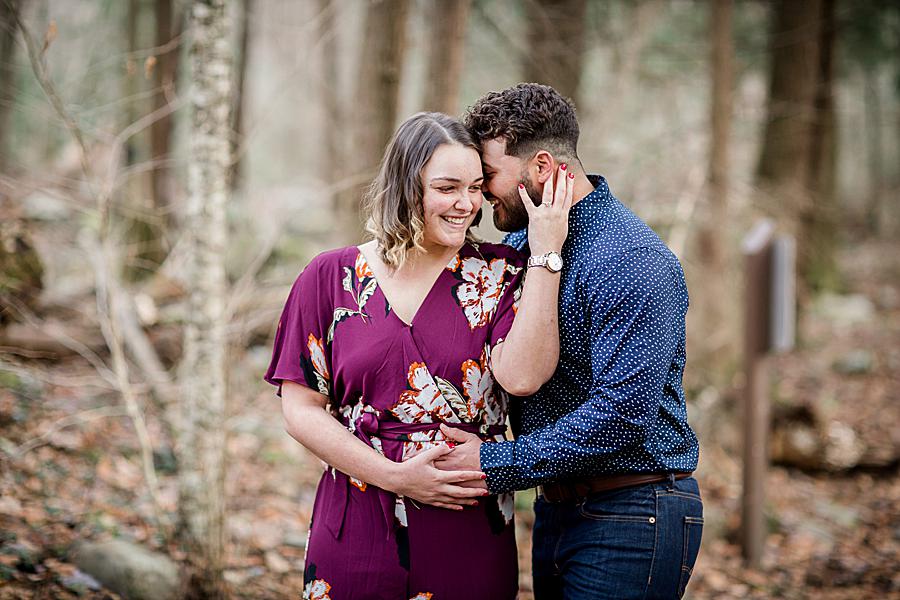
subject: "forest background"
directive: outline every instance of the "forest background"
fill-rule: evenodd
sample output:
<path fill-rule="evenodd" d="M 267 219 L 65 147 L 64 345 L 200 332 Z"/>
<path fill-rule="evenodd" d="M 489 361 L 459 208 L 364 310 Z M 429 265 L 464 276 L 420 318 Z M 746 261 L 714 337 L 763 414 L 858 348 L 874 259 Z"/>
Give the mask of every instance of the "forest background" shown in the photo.
<path fill-rule="evenodd" d="M 685 383 L 690 421 L 701 439 L 700 481 L 706 517 L 701 554 L 686 595 L 693 598 L 880 598 L 900 592 L 900 202 L 900 5 L 886 0 L 379 0 L 0 0 L 0 598 L 288 597 L 302 591 L 306 529 L 321 465 L 284 432 L 278 399 L 262 381 L 280 308 L 295 276 L 316 252 L 362 239 L 358 201 L 396 124 L 421 109 L 459 114 L 481 94 L 523 81 L 547 82 L 576 101 L 582 132 L 578 152 L 587 171 L 604 174 L 616 196 L 656 229 L 683 261 L 691 294 Z M 797 240 L 797 345 L 770 358 L 766 395 L 771 402 L 763 557 L 749 566 L 741 558 L 743 326 L 746 297 L 741 241 L 762 216 Z M 529 562 L 532 491 L 517 494 L 521 598 L 531 598 Z M 487 207 L 478 235 L 498 241 Z"/>

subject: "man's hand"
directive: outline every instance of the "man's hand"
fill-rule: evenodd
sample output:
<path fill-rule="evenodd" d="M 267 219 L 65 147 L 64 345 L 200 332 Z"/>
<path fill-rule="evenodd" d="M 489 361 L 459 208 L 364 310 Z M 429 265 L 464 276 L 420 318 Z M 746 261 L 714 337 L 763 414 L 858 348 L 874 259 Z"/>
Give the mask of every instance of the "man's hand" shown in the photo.
<path fill-rule="evenodd" d="M 374 484 L 417 501 L 439 507 L 454 510 L 461 510 L 466 506 L 473 506 L 478 504 L 477 498 L 489 495 L 483 480 L 484 475 L 477 470 L 449 470 L 439 468 L 436 463 L 442 457 L 454 452 L 448 445 L 440 444 L 397 464 L 391 480 L 385 485 Z"/>
<path fill-rule="evenodd" d="M 477 435 L 441 424 L 440 429 L 449 443 L 456 443 L 451 453 L 443 455 L 434 462 L 435 467 L 447 471 L 480 471 L 480 447 L 483 442 Z M 471 483 L 477 487 L 487 489 L 486 484 L 481 479 Z M 469 481 L 465 485 L 470 485 Z"/>

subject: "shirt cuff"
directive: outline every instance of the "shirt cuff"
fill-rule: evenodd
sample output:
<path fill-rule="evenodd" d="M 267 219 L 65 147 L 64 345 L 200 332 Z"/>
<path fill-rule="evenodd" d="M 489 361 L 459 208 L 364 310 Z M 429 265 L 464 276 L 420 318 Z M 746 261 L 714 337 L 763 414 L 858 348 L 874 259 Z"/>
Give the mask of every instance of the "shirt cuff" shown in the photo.
<path fill-rule="evenodd" d="M 519 468 L 515 465 L 516 441 L 500 441 L 502 442 L 482 443 L 480 451 L 481 470 L 487 475 L 486 483 L 488 490 L 494 493 L 501 493 L 531 487 L 531 485 L 521 477 Z"/>

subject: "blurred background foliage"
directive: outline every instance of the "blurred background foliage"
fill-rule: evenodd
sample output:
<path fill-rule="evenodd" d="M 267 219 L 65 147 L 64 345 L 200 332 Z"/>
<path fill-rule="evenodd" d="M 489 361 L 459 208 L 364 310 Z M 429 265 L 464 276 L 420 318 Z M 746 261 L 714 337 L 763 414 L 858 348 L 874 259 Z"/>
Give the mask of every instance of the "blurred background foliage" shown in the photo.
<path fill-rule="evenodd" d="M 302 547 L 319 465 L 282 432 L 277 402 L 260 381 L 280 307 L 292 281 L 314 253 L 363 239 L 358 201 L 396 124 L 421 109 L 460 114 L 483 93 L 527 80 L 552 84 L 576 101 L 582 133 L 578 151 L 586 171 L 605 175 L 614 194 L 658 231 L 683 261 L 690 287 L 688 411 L 704 445 L 699 476 L 708 503 L 704 549 L 689 593 L 697 597 L 804 597 L 812 587 L 826 597 L 882 597 L 900 590 L 898 387 L 900 372 L 900 4 L 885 0 L 236 0 L 225 3 L 231 32 L 222 40 L 233 58 L 227 253 L 229 358 L 227 582 L 244 597 L 275 597 L 302 588 Z M 192 94 L 202 94 L 190 71 L 191 31 L 189 0 L 0 0 L 0 386 L 0 438 L 4 469 L 0 577 L 14 598 L 49 588 L 53 594 L 100 593 L 74 557 L 74 542 L 124 538 L 181 558 L 153 510 L 175 511 L 177 455 L 158 375 L 177 370 L 186 308 L 185 232 Z M 772 439 L 767 557 L 760 569 L 742 569 L 738 553 L 742 284 L 741 239 L 763 215 L 797 238 L 799 253 L 799 345 L 774 361 Z M 134 439 L 119 407 L 121 391 L 102 369 L 109 357 L 91 247 L 106 235 L 118 249 L 109 274 L 128 298 L 124 335 L 129 364 L 149 427 L 163 500 L 152 500 L 144 488 Z M 528 553 L 529 494 L 519 494 L 523 597 L 529 597 Z M 487 204 L 478 235 L 497 242 Z"/>

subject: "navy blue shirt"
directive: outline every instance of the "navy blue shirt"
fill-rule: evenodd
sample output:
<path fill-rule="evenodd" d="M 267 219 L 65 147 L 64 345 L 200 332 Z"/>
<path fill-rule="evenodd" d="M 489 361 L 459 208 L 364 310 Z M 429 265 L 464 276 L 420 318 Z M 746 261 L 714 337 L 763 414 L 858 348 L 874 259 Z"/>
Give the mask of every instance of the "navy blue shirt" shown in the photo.
<path fill-rule="evenodd" d="M 487 475 L 488 489 L 498 493 L 581 476 L 695 470 L 698 459 L 698 440 L 688 424 L 682 379 L 685 362 L 685 318 L 689 303 L 681 263 L 654 232 L 612 195 L 604 178 L 592 178 L 597 188 L 571 207 L 568 236 L 562 250 L 564 262 L 560 285 L 560 361 L 552 378 L 532 397 L 513 399 L 520 416 L 516 440 L 481 445 L 481 468 Z M 525 230 L 508 235 L 505 242 L 521 250 L 528 250 Z"/>

